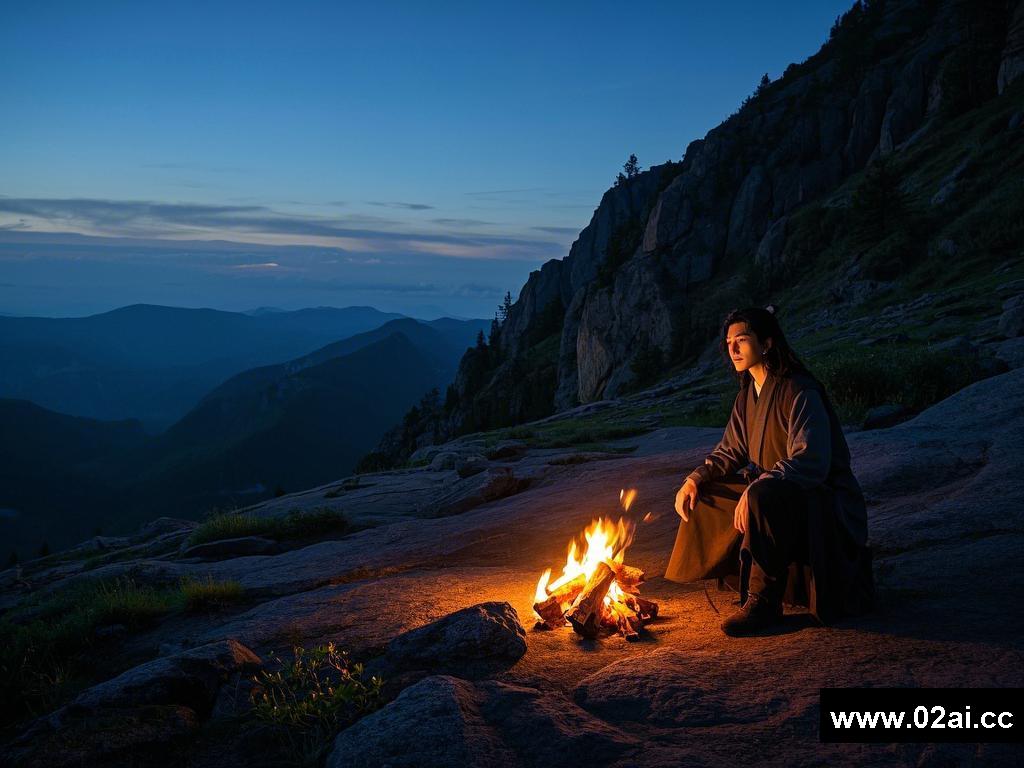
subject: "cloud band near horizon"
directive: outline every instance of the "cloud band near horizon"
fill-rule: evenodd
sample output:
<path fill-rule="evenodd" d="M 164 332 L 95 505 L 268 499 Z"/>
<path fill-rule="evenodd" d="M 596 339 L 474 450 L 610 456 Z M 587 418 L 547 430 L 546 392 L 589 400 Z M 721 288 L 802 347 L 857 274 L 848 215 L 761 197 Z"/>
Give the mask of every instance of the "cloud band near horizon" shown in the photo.
<path fill-rule="evenodd" d="M 494 259 L 541 262 L 567 255 L 568 249 L 564 240 L 574 230 L 570 228 L 528 227 L 524 236 L 464 231 L 467 225 L 491 226 L 487 223 L 435 218 L 433 224 L 453 227 L 459 231 L 438 231 L 391 219 L 353 214 L 338 217 L 286 214 L 262 205 L 223 205 L 81 198 L 20 198 L 0 196 L 0 217 L 0 227 L 36 232 L 55 231 L 105 236 L 168 239 L 209 237 L 253 243 L 280 244 L 289 238 L 296 245 L 327 245 L 353 252 L 405 251 L 459 259 L 489 260 Z M 530 230 L 549 237 L 531 237 Z M 550 236 L 561 236 L 562 243 L 551 240 Z M 409 204 L 400 204 L 399 208 L 409 209 Z"/>

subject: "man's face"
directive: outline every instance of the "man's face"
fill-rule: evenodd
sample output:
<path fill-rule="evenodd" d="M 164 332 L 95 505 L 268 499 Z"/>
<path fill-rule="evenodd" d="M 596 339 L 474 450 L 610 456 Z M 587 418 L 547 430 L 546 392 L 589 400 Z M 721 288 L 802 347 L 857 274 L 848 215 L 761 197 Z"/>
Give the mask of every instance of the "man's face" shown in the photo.
<path fill-rule="evenodd" d="M 746 323 L 734 323 L 729 326 L 726 339 L 726 347 L 729 355 L 737 372 L 743 372 L 763 362 L 762 345 L 755 335 L 750 331 Z"/>

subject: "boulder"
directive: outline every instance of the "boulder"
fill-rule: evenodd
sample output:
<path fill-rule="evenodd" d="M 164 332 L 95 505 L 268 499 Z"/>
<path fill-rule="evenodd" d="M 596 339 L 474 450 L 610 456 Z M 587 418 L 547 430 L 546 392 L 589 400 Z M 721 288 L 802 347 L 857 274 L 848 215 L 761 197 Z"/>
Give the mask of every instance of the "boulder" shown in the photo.
<path fill-rule="evenodd" d="M 430 471 L 443 471 L 455 469 L 456 465 L 459 460 L 459 455 L 451 451 L 441 451 L 434 456 L 429 465 Z"/>
<path fill-rule="evenodd" d="M 326 767 L 379 766 L 429 768 L 458 765 L 470 768 L 502 768 L 520 765 L 609 765 L 638 748 L 638 740 L 598 720 L 559 694 L 545 693 L 533 688 L 491 681 L 476 684 L 454 677 L 433 675 L 404 690 L 391 704 L 357 722 L 338 736 Z"/>
<path fill-rule="evenodd" d="M 431 623 L 398 636 L 389 643 L 385 658 L 387 664 L 394 670 L 450 670 L 465 675 L 510 665 L 524 655 L 527 648 L 525 631 L 514 608 L 509 603 L 487 602 L 460 610 Z"/>
<path fill-rule="evenodd" d="M 426 505 L 422 510 L 422 515 L 429 517 L 444 517 L 461 514 L 483 504 L 518 493 L 529 485 L 529 479 L 516 477 L 510 467 L 491 467 L 485 471 L 464 479 L 460 479 L 452 485 L 449 491 Z"/>
<path fill-rule="evenodd" d="M 909 417 L 911 413 L 906 407 L 896 404 L 883 404 L 870 409 L 863 420 L 862 428 L 866 430 L 884 428 L 892 426 Z"/>
<path fill-rule="evenodd" d="M 460 458 L 455 467 L 456 471 L 460 478 L 466 478 L 480 473 L 487 469 L 488 465 L 487 459 L 484 456 L 477 454 Z"/>
<path fill-rule="evenodd" d="M 93 711 L 108 707 L 131 707 L 145 705 L 178 705 L 187 707 L 202 716 L 209 712 L 222 683 L 234 673 L 258 670 L 262 663 L 259 657 L 237 641 L 229 639 L 194 648 L 168 657 L 159 658 L 133 668 L 112 679 L 87 689 L 72 702 L 70 709 Z"/>
<path fill-rule="evenodd" d="M 417 449 L 409 456 L 409 462 L 413 464 L 428 464 L 440 453 L 446 449 L 440 445 L 428 445 Z"/>
<path fill-rule="evenodd" d="M 220 560 L 236 557 L 277 554 L 280 550 L 280 546 L 276 541 L 256 536 L 248 536 L 207 542 L 187 547 L 181 551 L 181 558 L 196 558 L 204 560 Z"/>

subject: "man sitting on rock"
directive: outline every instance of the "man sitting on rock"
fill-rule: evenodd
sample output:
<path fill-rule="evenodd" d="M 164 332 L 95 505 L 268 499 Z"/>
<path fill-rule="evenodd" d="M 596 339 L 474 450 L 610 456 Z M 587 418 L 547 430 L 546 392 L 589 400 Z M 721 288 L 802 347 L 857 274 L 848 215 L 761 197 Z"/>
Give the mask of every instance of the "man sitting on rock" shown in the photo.
<path fill-rule="evenodd" d="M 723 438 L 702 465 L 688 476 L 675 497 L 675 509 L 682 519 L 665 577 L 680 582 L 712 578 L 733 580 L 740 594 L 740 609 L 723 621 L 722 630 L 729 636 L 749 635 L 781 621 L 783 602 L 806 605 L 823 624 L 843 615 L 863 612 L 870 607 L 874 594 L 864 497 L 850 467 L 850 453 L 840 425 L 822 385 L 805 368 L 787 342 L 771 307 L 734 310 L 723 323 L 722 347 L 741 382 Z"/>

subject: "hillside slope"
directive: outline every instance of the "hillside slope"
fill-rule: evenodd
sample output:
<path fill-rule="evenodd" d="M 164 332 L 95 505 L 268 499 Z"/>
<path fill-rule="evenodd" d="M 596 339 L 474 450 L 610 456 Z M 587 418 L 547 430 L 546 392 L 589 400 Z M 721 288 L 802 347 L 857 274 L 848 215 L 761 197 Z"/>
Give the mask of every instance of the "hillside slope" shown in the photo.
<path fill-rule="evenodd" d="M 988 344 L 1017 332 L 998 325 L 1009 286 L 1024 276 L 1020 211 L 1024 208 L 1023 3 L 891 0 L 855 6 L 837 22 L 826 45 L 806 62 L 791 65 L 780 79 L 760 88 L 727 120 L 688 147 L 681 161 L 652 167 L 611 187 L 565 258 L 548 262 L 528 278 L 493 344 L 466 353 L 444 411 L 425 423 L 419 434 L 381 445 L 381 453 L 423 445 L 435 433 L 444 437 L 517 424 L 580 405 L 626 394 L 687 371 L 709 371 L 710 345 L 727 310 L 744 304 L 773 302 L 801 354 L 813 354 L 840 340 L 847 346 L 887 339 L 910 350 L 965 335 L 971 345 Z"/>

